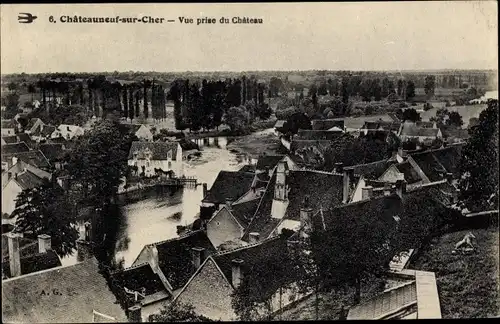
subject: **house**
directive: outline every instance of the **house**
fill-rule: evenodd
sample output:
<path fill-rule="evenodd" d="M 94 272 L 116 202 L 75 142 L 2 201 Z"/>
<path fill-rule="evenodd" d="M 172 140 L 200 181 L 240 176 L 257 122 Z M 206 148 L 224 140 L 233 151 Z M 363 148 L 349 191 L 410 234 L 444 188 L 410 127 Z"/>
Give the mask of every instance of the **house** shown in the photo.
<path fill-rule="evenodd" d="M 28 170 L 36 175 L 41 178 L 51 179 L 51 173 L 48 172 L 28 163 L 21 159 L 14 157 L 13 158 L 12 166 L 4 171 L 2 171 L 2 188 L 6 187 L 5 186 L 11 179 L 25 170 Z"/>
<path fill-rule="evenodd" d="M 395 133 L 393 134 L 398 134 L 400 130 L 401 126 L 401 122 L 393 122 L 381 120 L 377 120 L 379 121 L 366 121 L 362 127 L 361 127 L 360 131 L 365 133 L 365 134 L 369 131 L 379 130 L 384 131 L 389 131 Z"/>
<path fill-rule="evenodd" d="M 2 214 L 10 215 L 14 211 L 17 197 L 23 190 L 30 189 L 40 186 L 44 183 L 44 179 L 38 176 L 34 173 L 28 170 L 29 169 L 24 169 L 22 172 L 13 174 L 6 184 L 2 189 Z"/>
<path fill-rule="evenodd" d="M 32 322 L 55 323 L 76 323 L 107 322 L 127 322 L 127 316 L 116 300 L 99 268 L 97 261 L 93 258 L 71 266 L 60 267 L 9 279 L 2 282 L 3 301 L 2 310 L 2 317 L 5 322 L 19 322 L 28 323 Z M 135 313 L 129 311 L 131 317 Z"/>
<path fill-rule="evenodd" d="M 144 172 L 146 177 L 152 176 L 156 174 L 155 169 L 162 169 L 164 172 L 173 171 L 175 176 L 182 176 L 183 174 L 182 149 L 178 142 L 156 142 L 134 141 L 131 146 L 128 158 L 128 165 L 138 167 L 139 172 Z"/>
<path fill-rule="evenodd" d="M 256 197 L 247 201 L 237 203 L 233 203 L 229 201 L 219 210 L 216 213 L 206 224 L 206 233 L 213 246 L 217 248 L 222 244 L 229 241 L 237 241 L 241 239 L 252 219 L 260 201 L 260 197 Z"/>
<path fill-rule="evenodd" d="M 3 136 L 1 139 L 1 144 L 2 146 L 10 144 L 14 144 L 23 142 L 27 145 L 29 149 L 34 149 L 36 145 L 36 144 L 27 133 L 18 133 L 18 134 L 10 136 Z"/>
<path fill-rule="evenodd" d="M 28 124 L 26 128 L 25 127 L 25 132 L 29 134 L 33 134 L 35 132 L 40 130 L 45 124 L 40 118 L 31 118 L 28 122 Z"/>
<path fill-rule="evenodd" d="M 312 120 L 311 122 L 312 130 L 324 130 L 322 131 L 330 130 L 334 128 L 338 129 L 343 131 L 345 129 L 344 120 L 343 118 L 339 118 L 335 119 L 320 119 Z"/>
<path fill-rule="evenodd" d="M 19 142 L 18 137 L 15 135 L 12 135 L 8 136 L 2 136 L 1 139 L 1 144 L 2 146 L 8 144 L 14 144 Z"/>
<path fill-rule="evenodd" d="M 184 303 L 188 303 L 194 306 L 194 311 L 213 320 L 232 321 L 238 319 L 232 305 L 232 293 L 244 281 L 246 276 L 251 276 L 254 268 L 261 264 L 271 264 L 280 262 L 287 257 L 287 239 L 283 234 L 250 245 L 227 251 L 220 252 L 208 257 L 201 265 L 178 294 L 174 301 Z M 270 285 L 263 284 L 258 281 L 259 276 L 255 276 L 257 281 L 252 281 L 252 285 L 260 288 L 250 289 L 248 298 L 257 302 L 271 301 L 271 309 L 275 312 L 301 299 L 305 296 L 295 292 L 293 288 L 281 288 L 287 284 L 290 276 L 273 273 L 273 277 L 279 278 Z M 265 315 L 265 311 L 259 308 L 259 314 Z"/>
<path fill-rule="evenodd" d="M 63 144 L 40 144 L 39 149 L 47 159 L 57 170 L 61 170 L 63 166 L 64 161 L 65 147 Z"/>
<path fill-rule="evenodd" d="M 251 172 L 227 171 L 221 170 L 218 175 L 209 191 L 204 196 L 202 203 L 203 206 L 214 206 L 217 208 L 221 205 L 226 203 L 226 200 L 235 201 L 248 193 L 252 193 L 252 186 L 255 180 L 256 174 Z"/>
<path fill-rule="evenodd" d="M 279 234 L 283 228 L 296 230 L 300 227 L 299 214 L 301 204 L 305 197 L 309 195 L 312 208 L 316 210 L 321 208 L 328 209 L 348 202 L 355 186 L 360 177 L 353 174 L 351 170 L 347 169 L 334 173 L 310 170 L 290 170 L 284 161 L 280 161 L 273 176 L 269 182 L 263 194 L 258 207 L 242 238 L 245 242 L 250 240 L 250 233 L 258 233 L 261 238 L 265 239 L 275 234 Z"/>
<path fill-rule="evenodd" d="M 304 168 L 314 168 L 318 165 L 321 165 L 324 161 L 324 155 L 326 151 L 331 145 L 334 142 L 330 140 L 305 140 L 293 138 L 290 147 L 290 157 L 299 167 Z"/>
<path fill-rule="evenodd" d="M 273 171 L 280 160 L 281 160 L 285 157 L 282 155 L 260 155 L 258 159 L 255 168 L 256 172 L 269 172 L 269 176 L 271 176 Z"/>
<path fill-rule="evenodd" d="M 421 178 L 427 183 L 445 179 L 449 172 L 452 179 L 458 179 L 460 175 L 459 166 L 462 151 L 464 144 L 459 144 L 449 145 L 443 148 L 414 153 L 408 156 L 408 160 L 418 173 Z"/>
<path fill-rule="evenodd" d="M 44 170 L 48 170 L 52 167 L 50 163 L 40 150 L 32 150 L 30 151 L 24 151 L 19 153 L 15 153 L 3 154 L 3 151 L 1 156 L 2 162 L 2 169 L 6 170 L 13 166 L 16 159 L 20 160 Z"/>
<path fill-rule="evenodd" d="M 339 128 L 335 127 L 334 128 L 327 130 L 304 130 L 302 129 L 298 130 L 297 137 L 298 139 L 307 140 L 333 140 L 337 138 L 343 134 L 343 130 Z"/>
<path fill-rule="evenodd" d="M 134 267 L 144 263 L 148 262 L 155 273 L 160 277 L 166 288 L 171 296 L 175 297 L 179 291 L 186 283 L 206 257 L 216 252 L 214 245 L 213 246 L 203 230 L 197 230 L 176 238 L 147 245 L 143 248 L 132 265 Z"/>
<path fill-rule="evenodd" d="M 111 275 L 116 285 L 123 288 L 125 292 L 132 302 L 140 303 L 141 307 L 141 312 L 142 322 L 147 322 L 150 315 L 152 314 L 159 313 L 161 309 L 169 303 L 170 303 L 173 297 L 157 273 L 156 274 L 149 263 L 145 262 L 125 269 L 114 272 Z"/>
<path fill-rule="evenodd" d="M 41 125 L 41 126 L 35 129 L 31 134 L 32 137 L 35 141 L 40 142 L 44 140 L 47 140 L 52 138 L 52 134 L 56 133 L 56 128 L 55 126 L 45 125 Z M 55 137 L 58 138 L 63 138 L 61 137 Z"/>
<path fill-rule="evenodd" d="M 4 156 L 21 153 L 27 152 L 31 151 L 30 150 L 26 143 L 22 142 L 18 142 L 20 143 L 7 144 L 3 145 L 2 148 L 1 152 L 2 156 Z"/>
<path fill-rule="evenodd" d="M 76 125 L 72 125 L 60 124 L 56 129 L 51 135 L 51 139 L 52 138 L 62 137 L 68 140 L 72 139 L 76 136 L 80 136 L 84 134 L 84 129 L 81 127 Z"/>
<path fill-rule="evenodd" d="M 2 236 L 2 244 L 7 243 L 6 256 L 2 255 L 2 280 L 26 275 L 32 273 L 61 266 L 61 262 L 57 254 L 51 249 L 51 236 L 43 234 L 38 236 L 38 242 L 25 243 L 20 248 L 20 241 L 25 240 L 20 234 L 11 232 Z"/>
<path fill-rule="evenodd" d="M 1 120 L 1 135 L 4 136 L 10 136 L 15 135 L 17 128 L 16 122 L 14 120 L 10 119 L 8 120 Z"/>
<path fill-rule="evenodd" d="M 441 139 L 443 136 L 441 130 L 438 128 L 428 128 L 419 126 L 413 123 L 403 123 L 400 130 L 399 135 L 402 142 L 414 139 L 418 140 L 420 143 L 425 142 L 431 142 L 436 139 Z"/>
<path fill-rule="evenodd" d="M 144 141 L 152 141 L 153 139 L 153 135 L 149 128 L 146 126 L 142 124 L 120 124 L 119 126 L 121 131 L 125 133 L 134 134 L 139 140 Z"/>
<path fill-rule="evenodd" d="M 469 139 L 470 135 L 468 129 L 464 129 L 455 127 L 447 126 L 441 126 L 440 128 L 442 132 L 443 136 L 443 139 L 448 143 L 452 143 L 463 142 Z"/>
<path fill-rule="evenodd" d="M 429 272 L 413 270 L 404 270 L 400 272 L 389 272 L 389 278 L 392 287 L 388 287 L 381 293 L 349 309 L 347 317 L 347 320 L 373 320 L 406 319 L 440 319 L 441 315 L 439 295 L 435 275 L 433 272 Z"/>

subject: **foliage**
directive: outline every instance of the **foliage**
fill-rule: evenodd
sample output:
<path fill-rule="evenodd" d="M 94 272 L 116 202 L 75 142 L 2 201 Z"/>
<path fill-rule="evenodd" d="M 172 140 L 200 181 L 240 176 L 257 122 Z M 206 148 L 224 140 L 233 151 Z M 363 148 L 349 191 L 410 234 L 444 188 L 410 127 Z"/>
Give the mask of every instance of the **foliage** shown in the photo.
<path fill-rule="evenodd" d="M 448 126 L 452 126 L 459 127 L 459 128 L 463 125 L 463 121 L 462 117 L 458 112 L 454 111 L 448 114 L 448 118 L 446 122 L 446 123 Z"/>
<path fill-rule="evenodd" d="M 236 132 L 240 132 L 245 130 L 249 123 L 249 115 L 245 108 L 240 106 L 241 107 L 231 107 L 228 111 L 225 117 L 225 123 L 230 127 L 231 131 Z"/>
<path fill-rule="evenodd" d="M 288 135 L 293 134 L 297 134 L 298 130 L 301 129 L 312 129 L 312 127 L 310 119 L 303 113 L 297 112 L 292 115 L 288 118 L 287 119 L 283 127 L 283 133 Z"/>
<path fill-rule="evenodd" d="M 72 208 L 72 203 L 64 194 L 63 189 L 56 184 L 46 180 L 41 186 L 30 189 L 23 190 L 18 196 L 16 200 L 16 207 L 12 214 L 12 217 L 17 217 L 15 230 L 21 233 L 29 233 L 35 237 L 40 234 L 46 234 L 51 236 L 52 248 L 60 257 L 70 254 L 76 246 L 75 242 L 78 235 L 76 229 L 72 227 L 75 221 L 71 212 Z"/>
<path fill-rule="evenodd" d="M 424 89 L 427 96 L 430 97 L 434 95 L 436 84 L 436 77 L 433 75 L 429 75 L 425 77 L 424 85 Z"/>
<path fill-rule="evenodd" d="M 461 178 L 459 183 L 460 193 L 460 197 L 466 207 L 470 210 L 478 210 L 490 208 L 490 197 L 496 194 L 498 197 L 498 126 L 497 122 L 498 116 L 498 100 L 489 100 L 487 109 L 481 112 L 477 125 L 468 130 L 470 135 L 469 140 L 463 149 L 460 165 Z"/>
<path fill-rule="evenodd" d="M 194 310 L 193 306 L 189 304 L 184 304 L 176 301 L 169 304 L 162 309 L 161 309 L 159 313 L 150 315 L 149 318 L 149 322 L 211 322 L 212 320 L 202 315 L 197 314 Z"/>
<path fill-rule="evenodd" d="M 415 83 L 411 80 L 409 80 L 406 87 L 406 100 L 413 99 L 411 98 L 415 97 Z"/>
<path fill-rule="evenodd" d="M 55 125 L 65 124 L 83 126 L 88 120 L 90 116 L 88 114 L 86 108 L 80 105 L 62 105 L 51 108 L 49 111 L 40 109 L 32 111 L 29 115 L 29 118 L 39 118 L 45 122 Z"/>
<path fill-rule="evenodd" d="M 5 100 L 2 96 L 2 105 L 5 105 L 5 110 L 3 113 L 3 118 L 8 119 L 10 119 L 14 117 L 17 113 L 18 112 L 19 96 L 17 93 L 13 92 L 14 93 L 9 93 L 5 96 Z"/>
<path fill-rule="evenodd" d="M 403 111 L 402 120 L 405 121 L 410 121 L 414 122 L 421 121 L 421 117 L 419 113 L 413 108 L 408 108 L 410 109 L 406 109 Z"/>

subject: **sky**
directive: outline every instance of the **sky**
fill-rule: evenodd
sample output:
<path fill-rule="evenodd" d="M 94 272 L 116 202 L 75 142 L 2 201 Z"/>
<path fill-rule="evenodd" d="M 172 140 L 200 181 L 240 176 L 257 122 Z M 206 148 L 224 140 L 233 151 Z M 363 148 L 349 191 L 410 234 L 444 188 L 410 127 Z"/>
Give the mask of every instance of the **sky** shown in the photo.
<path fill-rule="evenodd" d="M 198 71 L 318 70 L 418 70 L 441 69 L 497 69 L 498 46 L 497 1 L 437 1 L 433 2 L 316 3 L 148 4 L 48 4 L 0 5 L 1 25 L 0 29 L 1 73 L 149 71 L 165 72 Z M 175 23 L 151 24 L 82 24 L 61 23 L 60 17 L 77 15 L 87 17 L 135 17 L 150 16 L 175 20 Z M 220 17 L 246 17 L 264 19 L 262 24 L 219 24 Z M 39 17 L 30 24 L 18 23 L 18 14 L 22 12 L 30 13 Z M 216 18 L 218 24 L 196 25 L 196 20 L 203 17 Z M 180 24 L 178 17 L 192 17 L 195 24 Z M 56 19 L 56 24 L 49 21 L 50 15 Z"/>

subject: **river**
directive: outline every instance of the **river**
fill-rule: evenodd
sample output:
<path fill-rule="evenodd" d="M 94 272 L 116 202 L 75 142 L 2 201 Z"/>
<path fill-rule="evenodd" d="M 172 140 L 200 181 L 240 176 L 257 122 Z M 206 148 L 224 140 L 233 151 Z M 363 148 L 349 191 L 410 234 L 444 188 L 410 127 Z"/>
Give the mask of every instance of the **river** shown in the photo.
<path fill-rule="evenodd" d="M 195 189 L 186 187 L 159 197 L 153 197 L 133 203 L 126 204 L 122 209 L 125 221 L 119 231 L 115 257 L 118 261 L 123 258 L 125 267 L 130 266 L 145 245 L 177 237 L 177 225 L 186 225 L 192 223 L 199 212 L 204 188 L 200 185 Z M 219 137 L 215 140 L 211 139 L 197 141 L 201 150 L 201 156 L 193 159 L 184 161 L 184 175 L 196 177 L 199 183 L 207 183 L 209 189 L 221 170 L 234 171 L 238 170 L 244 165 L 251 161 L 248 156 L 233 151 L 226 147 L 233 139 L 228 139 L 224 137 Z M 76 263 L 76 253 L 62 259 L 63 266 Z M 249 135 L 253 137 L 268 133 L 273 130 L 266 130 Z M 173 217 L 176 213 L 179 217 Z"/>

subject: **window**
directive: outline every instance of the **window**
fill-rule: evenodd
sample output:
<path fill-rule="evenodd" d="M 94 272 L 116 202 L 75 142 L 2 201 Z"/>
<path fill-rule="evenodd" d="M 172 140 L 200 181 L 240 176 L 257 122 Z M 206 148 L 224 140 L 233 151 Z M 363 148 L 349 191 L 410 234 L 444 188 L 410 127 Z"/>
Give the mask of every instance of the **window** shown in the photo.
<path fill-rule="evenodd" d="M 172 168 L 172 164 L 171 161 L 168 161 L 168 169 L 171 169 Z"/>
<path fill-rule="evenodd" d="M 148 161 L 146 161 L 146 167 L 150 167 L 150 162 Z"/>

